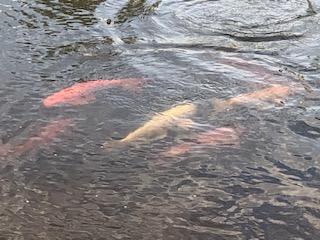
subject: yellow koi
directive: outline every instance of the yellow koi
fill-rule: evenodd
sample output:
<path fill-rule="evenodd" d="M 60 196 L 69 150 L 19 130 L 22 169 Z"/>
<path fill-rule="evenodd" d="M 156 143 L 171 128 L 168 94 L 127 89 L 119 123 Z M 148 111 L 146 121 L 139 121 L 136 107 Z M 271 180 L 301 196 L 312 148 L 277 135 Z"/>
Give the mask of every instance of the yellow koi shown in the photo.
<path fill-rule="evenodd" d="M 178 105 L 163 112 L 159 113 L 154 116 L 142 126 L 130 133 L 124 138 L 115 143 L 122 145 L 126 145 L 132 142 L 145 141 L 149 141 L 154 140 L 161 139 L 167 136 L 167 133 L 170 127 L 177 126 L 184 128 L 188 128 L 194 122 L 187 118 L 191 116 L 196 113 L 197 109 L 196 105 L 192 103 L 187 103 L 185 104 Z M 105 148 L 109 148 L 111 146 L 108 141 L 104 145 Z"/>

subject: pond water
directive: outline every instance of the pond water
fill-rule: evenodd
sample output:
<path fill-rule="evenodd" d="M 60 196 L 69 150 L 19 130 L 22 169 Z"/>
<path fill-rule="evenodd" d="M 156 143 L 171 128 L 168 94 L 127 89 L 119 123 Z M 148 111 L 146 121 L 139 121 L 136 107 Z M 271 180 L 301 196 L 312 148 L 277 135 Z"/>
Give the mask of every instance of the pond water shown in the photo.
<path fill-rule="evenodd" d="M 316 0 L 243 0 L 239 1 L 225 0 L 149 0 L 52 0 L 0 0 L 0 136 L 0 240 L 69 239 L 77 240 L 92 239 L 148 239 L 184 240 L 193 239 L 242 240 L 246 239 L 299 240 L 317 240 L 320 234 L 320 30 L 320 2 Z M 120 88 L 116 87 L 102 88 L 79 100 L 59 106 L 47 107 L 42 102 L 50 95 L 75 84 L 100 79 L 130 79 L 142 82 L 139 87 Z M 147 128 L 143 139 L 121 147 L 116 144 L 152 118 L 156 119 L 154 127 L 162 131 L 151 138 Z M 172 118 L 169 124 L 160 117 L 166 117 L 166 110 L 187 103 L 196 107 L 196 112 L 185 118 Z M 275 95 L 273 91 L 282 87 L 289 88 L 289 93 Z M 275 85 L 271 93 L 265 90 Z"/>

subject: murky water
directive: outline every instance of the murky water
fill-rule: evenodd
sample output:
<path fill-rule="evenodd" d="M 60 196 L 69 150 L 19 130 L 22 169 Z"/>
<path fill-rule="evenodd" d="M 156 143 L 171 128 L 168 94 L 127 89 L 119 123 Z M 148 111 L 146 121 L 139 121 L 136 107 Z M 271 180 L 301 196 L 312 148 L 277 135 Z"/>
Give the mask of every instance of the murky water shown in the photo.
<path fill-rule="evenodd" d="M 320 229 L 320 80 L 320 17 L 320 2 L 315 0 L 219 1 L 200 0 L 178 1 L 112 0 L 108 1 L 34 0 L 0 0 L 0 120 L 2 144 L 0 150 L 1 161 L 0 176 L 0 239 L 167 239 L 227 239 L 273 239 L 312 240 L 319 239 Z M 183 103 L 195 103 L 197 113 L 189 117 L 194 122 L 190 128 L 187 121 L 182 128 L 171 126 L 164 139 L 147 138 L 134 144 L 105 151 L 101 144 L 123 138 L 159 113 Z M 88 104 L 70 105 L 49 108 L 43 107 L 42 100 L 51 94 L 79 82 L 98 79 L 120 79 L 125 78 L 145 79 L 144 85 L 138 90 L 111 88 L 100 90 Z M 280 84 L 294 90 L 288 97 L 260 102 L 262 96 L 252 95 L 243 102 L 218 111 L 211 103 L 267 88 L 271 84 Z"/>

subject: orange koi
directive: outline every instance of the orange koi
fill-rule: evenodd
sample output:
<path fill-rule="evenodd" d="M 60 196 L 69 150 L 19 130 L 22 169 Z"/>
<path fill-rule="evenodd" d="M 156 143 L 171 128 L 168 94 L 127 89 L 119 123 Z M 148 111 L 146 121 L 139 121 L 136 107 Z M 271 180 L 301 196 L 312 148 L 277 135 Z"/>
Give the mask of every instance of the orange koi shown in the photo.
<path fill-rule="evenodd" d="M 289 86 L 276 84 L 274 84 L 269 87 L 256 91 L 250 93 L 242 94 L 238 95 L 238 96 L 223 100 L 212 99 L 212 104 L 213 106 L 217 112 L 230 108 L 236 105 L 247 104 L 261 104 L 259 103 L 267 102 L 282 103 L 283 99 L 288 96 L 295 90 L 297 90 Z"/>
<path fill-rule="evenodd" d="M 195 136 L 195 140 L 192 142 L 187 142 L 174 146 L 170 148 L 162 155 L 166 157 L 172 157 L 184 154 L 192 150 L 205 147 L 220 147 L 228 145 L 228 146 L 232 145 L 235 146 L 239 145 L 239 135 L 241 131 L 231 128 L 221 127 L 201 133 Z"/>
<path fill-rule="evenodd" d="M 31 137 L 22 143 L 16 145 L 9 143 L 4 144 L 0 146 L 0 157 L 12 156 L 13 157 L 18 157 L 28 152 L 36 149 L 42 146 L 46 146 L 55 139 L 57 135 L 65 131 L 67 127 L 72 125 L 72 119 L 60 119 L 53 121 L 42 127 Z"/>
<path fill-rule="evenodd" d="M 143 82 L 143 79 L 128 78 L 126 79 L 100 80 L 94 80 L 85 82 L 77 83 L 73 85 L 55 93 L 47 97 L 43 101 L 43 105 L 47 108 L 64 105 L 72 105 L 74 106 L 79 105 L 83 105 L 88 104 L 96 99 L 94 93 L 95 92 L 101 89 L 116 87 L 120 87 L 131 90 L 138 90 Z"/>

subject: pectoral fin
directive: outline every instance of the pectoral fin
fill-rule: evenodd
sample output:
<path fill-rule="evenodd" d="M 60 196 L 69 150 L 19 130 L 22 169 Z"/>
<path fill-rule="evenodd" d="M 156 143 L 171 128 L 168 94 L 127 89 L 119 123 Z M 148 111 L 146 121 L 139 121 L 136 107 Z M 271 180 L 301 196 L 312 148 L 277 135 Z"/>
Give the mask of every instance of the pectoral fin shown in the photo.
<path fill-rule="evenodd" d="M 121 149 L 127 144 L 122 143 L 121 141 L 115 140 L 109 140 L 105 142 L 101 145 L 101 148 L 106 152 L 110 152 Z"/>
<path fill-rule="evenodd" d="M 160 140 L 167 137 L 168 135 L 168 130 L 166 129 L 164 129 L 162 130 L 155 135 L 148 139 L 144 139 L 146 140 L 144 142 L 148 144 L 148 142 Z"/>
<path fill-rule="evenodd" d="M 175 121 L 175 125 L 178 126 L 178 127 L 183 129 L 186 130 L 190 129 L 192 126 L 196 125 L 194 121 L 190 119 L 186 119 L 182 118 L 183 119 L 178 119 Z"/>

